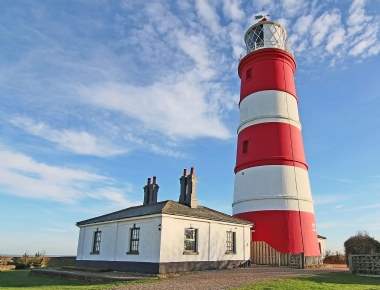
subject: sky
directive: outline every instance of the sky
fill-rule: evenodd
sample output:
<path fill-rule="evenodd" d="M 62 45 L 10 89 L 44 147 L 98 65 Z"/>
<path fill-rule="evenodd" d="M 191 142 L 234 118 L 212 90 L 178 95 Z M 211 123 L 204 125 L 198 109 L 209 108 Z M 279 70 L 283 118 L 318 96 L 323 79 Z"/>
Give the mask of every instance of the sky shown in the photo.
<path fill-rule="evenodd" d="M 160 186 L 159 200 L 177 200 L 179 196 L 179 178 L 184 167 L 195 166 L 198 177 L 198 197 L 201 204 L 230 214 L 233 192 L 236 134 L 239 119 L 238 104 L 240 86 L 237 70 L 239 60 L 244 53 L 243 35 L 257 14 L 269 14 L 271 19 L 284 24 L 289 34 L 289 44 L 297 60 L 296 84 L 305 146 L 315 207 L 318 233 L 327 237 L 327 249 L 342 250 L 344 240 L 359 231 L 365 231 L 380 240 L 380 129 L 380 0 L 308 1 L 297 0 L 207 1 L 133 1 L 71 0 L 43 1 L 2 0 L 0 7 L 0 254 L 18 254 L 42 251 L 51 255 L 75 255 L 78 232 L 74 222 L 142 203 L 144 185 L 148 176 L 156 175 Z"/>

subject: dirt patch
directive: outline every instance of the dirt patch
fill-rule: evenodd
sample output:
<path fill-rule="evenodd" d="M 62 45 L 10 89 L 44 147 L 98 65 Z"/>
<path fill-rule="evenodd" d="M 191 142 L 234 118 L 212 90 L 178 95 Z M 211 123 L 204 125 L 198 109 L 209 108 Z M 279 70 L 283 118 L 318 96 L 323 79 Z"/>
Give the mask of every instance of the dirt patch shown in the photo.
<path fill-rule="evenodd" d="M 293 269 L 277 267 L 253 267 L 249 268 L 244 268 L 228 270 L 221 270 L 197 272 L 186 273 L 176 276 L 158 280 L 151 283 L 148 283 L 136 285 L 129 285 L 113 288 L 119 290 L 129 289 L 138 290 L 152 289 L 159 290 L 175 290 L 179 289 L 184 290 L 218 290 L 235 288 L 252 282 L 278 278 L 282 278 L 310 276 L 316 275 L 321 273 L 338 272 L 348 271 L 345 269 L 326 268 L 312 269 Z"/>

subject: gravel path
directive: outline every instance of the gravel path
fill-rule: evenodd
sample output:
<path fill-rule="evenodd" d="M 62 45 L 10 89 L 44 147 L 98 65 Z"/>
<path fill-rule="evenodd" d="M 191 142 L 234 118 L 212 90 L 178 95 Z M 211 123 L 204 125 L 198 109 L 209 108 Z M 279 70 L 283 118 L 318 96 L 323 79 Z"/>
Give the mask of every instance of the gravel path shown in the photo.
<path fill-rule="evenodd" d="M 162 290 L 190 290 L 194 289 L 199 290 L 216 290 L 229 289 L 241 286 L 251 282 L 276 278 L 308 276 L 323 273 L 341 271 L 348 271 L 345 269 L 335 269 L 329 268 L 313 270 L 306 269 L 308 270 L 268 267 L 254 267 L 250 268 L 243 268 L 227 270 L 221 270 L 197 272 L 188 273 L 173 277 L 163 279 L 150 283 L 140 284 L 118 287 L 114 289 L 121 290 L 127 289 L 130 290 L 143 290 L 147 289 Z"/>

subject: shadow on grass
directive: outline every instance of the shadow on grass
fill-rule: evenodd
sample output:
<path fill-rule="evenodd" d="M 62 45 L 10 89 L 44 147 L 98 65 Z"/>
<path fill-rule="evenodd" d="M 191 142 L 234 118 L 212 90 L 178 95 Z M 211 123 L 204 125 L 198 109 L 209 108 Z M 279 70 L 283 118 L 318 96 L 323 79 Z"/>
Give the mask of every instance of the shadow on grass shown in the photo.
<path fill-rule="evenodd" d="M 18 288 L 41 287 L 41 289 L 107 289 L 112 286 L 121 285 L 125 285 L 125 283 L 132 283 L 130 282 L 105 282 L 93 283 L 89 282 L 66 279 L 55 277 L 42 276 L 30 275 L 30 270 L 16 270 L 12 271 L 0 272 L 0 289 L 7 288 L 7 287 Z M 134 283 L 138 283 L 138 281 L 133 281 Z"/>
<path fill-rule="evenodd" d="M 368 277 L 355 275 L 348 272 L 339 272 L 337 273 L 324 273 L 318 274 L 314 276 L 299 278 L 299 280 L 308 281 L 317 283 L 321 283 L 338 284 L 344 285 L 348 284 L 353 285 L 375 285 L 380 287 L 380 277 Z"/>

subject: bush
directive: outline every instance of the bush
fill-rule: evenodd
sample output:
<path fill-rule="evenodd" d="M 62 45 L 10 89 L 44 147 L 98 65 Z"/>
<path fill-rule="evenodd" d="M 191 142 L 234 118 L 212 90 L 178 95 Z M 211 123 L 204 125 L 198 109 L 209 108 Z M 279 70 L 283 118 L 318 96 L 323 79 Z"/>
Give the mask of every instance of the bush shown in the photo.
<path fill-rule="evenodd" d="M 4 266 L 11 265 L 13 264 L 13 260 L 12 257 L 2 256 L 0 256 L 0 266 Z"/>
<path fill-rule="evenodd" d="M 33 268 L 38 267 L 46 267 L 48 263 L 49 258 L 44 255 L 46 254 L 39 252 L 38 252 L 33 256 L 31 256 L 26 253 L 22 256 L 18 258 L 15 259 L 16 270 L 17 269 Z"/>
<path fill-rule="evenodd" d="M 326 251 L 326 253 L 325 257 L 323 261 L 324 264 L 345 264 L 345 256 L 341 253 L 337 251 L 336 250 L 335 254 L 329 251 Z"/>
<path fill-rule="evenodd" d="M 348 256 L 352 254 L 371 254 L 380 253 L 380 242 L 375 239 L 374 238 L 369 236 L 368 233 L 364 232 L 358 232 L 357 234 L 351 237 L 344 242 L 344 244 L 346 260 L 348 263 Z"/>

